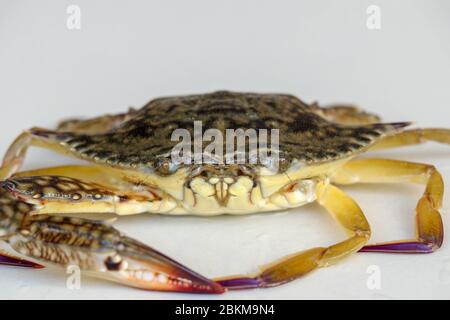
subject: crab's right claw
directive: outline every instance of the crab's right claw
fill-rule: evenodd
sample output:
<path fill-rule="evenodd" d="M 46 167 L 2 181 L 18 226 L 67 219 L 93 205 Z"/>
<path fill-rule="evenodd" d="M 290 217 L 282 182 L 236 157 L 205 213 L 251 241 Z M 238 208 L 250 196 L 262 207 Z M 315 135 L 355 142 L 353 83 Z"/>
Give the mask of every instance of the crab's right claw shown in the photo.
<path fill-rule="evenodd" d="M 222 293 L 226 290 L 219 284 L 198 274 L 163 254 L 131 238 L 122 236 L 120 243 L 121 248 L 117 251 L 117 255 L 109 256 L 104 262 L 106 268 L 111 270 L 107 273 L 107 277 L 125 284 L 141 288 L 153 290 L 199 293 L 210 293 L 217 294 Z"/>
<path fill-rule="evenodd" d="M 38 215 L 28 217 L 27 222 L 14 234 L 9 237 L 8 242 L 12 248 L 27 258 L 45 266 L 50 265 L 66 268 L 72 265 L 78 266 L 84 274 L 117 282 L 130 286 L 149 290 L 200 293 L 223 293 L 224 289 L 221 285 L 200 275 L 168 257 L 148 246 L 133 239 L 123 235 L 110 225 L 102 222 L 83 219 L 54 216 Z"/>

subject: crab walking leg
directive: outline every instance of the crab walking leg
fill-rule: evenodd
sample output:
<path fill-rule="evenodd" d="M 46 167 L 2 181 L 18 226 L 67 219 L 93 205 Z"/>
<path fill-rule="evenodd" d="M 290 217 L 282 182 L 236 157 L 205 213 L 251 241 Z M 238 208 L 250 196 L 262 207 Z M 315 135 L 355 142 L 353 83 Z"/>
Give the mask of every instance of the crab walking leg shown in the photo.
<path fill-rule="evenodd" d="M 32 128 L 22 133 L 16 138 L 7 151 L 4 157 L 2 165 L 0 169 L 0 180 L 4 180 L 20 170 L 29 147 L 33 146 L 45 148 L 66 155 L 70 155 L 70 151 L 62 146 L 59 142 L 47 139 L 47 133 L 63 132 L 80 133 L 87 135 L 92 135 L 105 133 L 118 127 L 123 123 L 135 115 L 136 110 L 130 108 L 128 113 L 113 115 L 109 115 L 83 120 L 74 119 L 61 122 L 55 131 L 39 128 Z"/>
<path fill-rule="evenodd" d="M 348 125 L 357 125 L 372 124 L 381 122 L 381 118 L 378 116 L 367 112 L 355 106 L 351 105 L 331 105 L 333 106 L 321 107 L 316 106 L 315 112 L 319 115 L 328 120 L 339 124 Z"/>
<path fill-rule="evenodd" d="M 57 131 L 66 132 L 73 132 L 85 134 L 89 135 L 105 133 L 114 129 L 118 127 L 123 123 L 133 117 L 137 111 L 131 107 L 128 112 L 119 114 L 111 115 L 106 115 L 89 119 L 71 119 L 60 122 L 57 127 Z"/>
<path fill-rule="evenodd" d="M 358 205 L 347 195 L 342 191 L 334 186 L 322 183 L 317 186 L 317 192 L 318 202 L 329 211 L 329 212 L 345 229 L 349 237 L 347 240 L 328 247 L 318 247 L 288 256 L 278 261 L 263 267 L 260 273 L 250 276 L 236 276 L 223 278 L 215 280 L 228 289 L 239 289 L 260 288 L 277 286 L 293 280 L 306 274 L 320 267 L 325 267 L 333 264 L 359 250 L 363 247 L 370 237 L 370 227 L 363 213 Z"/>
<path fill-rule="evenodd" d="M 30 216 L 26 209 L 32 210 L 32 206 L 12 198 L 8 193 L 0 190 L 0 229 L 7 234 L 0 237 L 0 241 L 5 242 L 18 254 L 27 258 L 29 261 L 18 258 L 14 252 L 10 253 L 0 252 L 0 264 L 56 267 L 65 268 L 76 265 L 87 275 L 121 283 L 128 286 L 151 290 L 203 293 L 221 293 L 225 290 L 218 284 L 200 275 L 150 247 L 122 234 L 107 223 L 83 219 L 44 215 Z M 19 209 L 17 213 L 11 214 L 13 209 Z"/>
<path fill-rule="evenodd" d="M 388 149 L 420 144 L 424 143 L 428 141 L 432 141 L 445 144 L 450 144 L 450 129 L 435 129 L 431 128 L 429 129 L 418 129 L 408 130 L 389 136 L 387 136 L 375 144 L 370 148 L 371 151 Z"/>
<path fill-rule="evenodd" d="M 426 185 L 425 192 L 418 202 L 416 209 L 416 239 L 408 240 L 395 241 L 365 246 L 361 251 L 368 252 L 416 253 L 430 253 L 437 249 L 442 245 L 444 232 L 442 220 L 439 211 L 442 205 L 444 188 L 443 180 L 439 172 L 432 165 L 414 163 L 394 160 L 374 159 L 364 159 L 360 160 L 354 160 L 345 165 L 332 179 L 335 183 L 342 184 L 365 183 L 409 183 L 422 184 Z"/>
<path fill-rule="evenodd" d="M 38 128 L 34 128 L 20 134 L 9 147 L 3 159 L 2 165 L 0 168 L 0 180 L 3 180 L 11 176 L 15 173 L 19 171 L 22 166 L 29 147 L 32 146 L 48 149 L 62 154 L 69 155 L 69 151 L 61 146 L 58 142 L 52 141 L 39 134 L 48 132 L 48 130 Z"/>

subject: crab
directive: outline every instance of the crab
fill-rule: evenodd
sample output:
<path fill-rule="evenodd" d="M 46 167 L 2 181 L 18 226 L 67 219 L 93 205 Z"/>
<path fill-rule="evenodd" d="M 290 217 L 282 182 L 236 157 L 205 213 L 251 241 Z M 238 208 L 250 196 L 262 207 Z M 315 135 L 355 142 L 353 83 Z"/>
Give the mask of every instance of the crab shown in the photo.
<path fill-rule="evenodd" d="M 152 290 L 204 293 L 221 293 L 227 290 L 271 287 L 286 283 L 321 267 L 329 266 L 356 252 L 431 253 L 443 244 L 443 226 L 439 210 L 442 206 L 444 189 L 442 177 L 433 165 L 386 159 L 356 158 L 365 152 L 418 144 L 428 141 L 450 144 L 450 129 L 406 129 L 410 122 L 382 123 L 379 117 L 353 106 L 339 105 L 322 107 L 315 103 L 308 105 L 292 95 L 246 93 L 219 91 L 205 94 L 160 98 L 151 101 L 141 109 L 84 120 L 75 119 L 61 122 L 55 130 L 33 128 L 23 132 L 7 150 L 0 172 L 0 224 L 2 247 L 0 254 L 0 264 L 30 267 L 66 267 L 76 264 L 85 274 L 121 283 L 128 286 Z M 314 201 L 327 210 L 346 231 L 348 238 L 340 243 L 291 254 L 260 269 L 258 273 L 209 279 L 146 245 L 123 234 L 114 228 L 109 220 L 95 219 L 95 214 L 106 213 L 121 216 L 143 213 L 173 215 L 193 215 L 246 214 L 295 208 Z M 227 128 L 279 129 L 279 165 L 276 170 L 265 162 L 247 163 L 182 163 L 173 161 L 170 154 L 177 142 L 171 139 L 172 132 L 179 127 L 193 133 L 195 121 L 201 121 L 205 129 L 215 128 L 224 133 Z M 411 239 L 368 244 L 371 233 L 370 226 L 358 204 L 338 186 L 357 183 L 411 183 L 425 185 L 425 190 L 416 207 L 416 236 Z M 59 153 L 87 161 L 87 165 L 69 165 L 20 172 L 29 146 L 46 148 Z"/>

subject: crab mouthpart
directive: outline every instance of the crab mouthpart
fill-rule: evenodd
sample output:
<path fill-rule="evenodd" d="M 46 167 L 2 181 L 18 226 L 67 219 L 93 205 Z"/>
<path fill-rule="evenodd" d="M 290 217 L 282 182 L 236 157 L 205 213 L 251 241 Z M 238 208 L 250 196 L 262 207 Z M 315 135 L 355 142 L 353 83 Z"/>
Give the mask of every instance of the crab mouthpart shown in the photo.
<path fill-rule="evenodd" d="M 228 192 L 229 186 L 229 184 L 223 181 L 220 181 L 214 185 L 216 194 L 215 192 L 215 194 L 218 202 L 221 206 L 226 206 L 227 201 L 229 196 L 229 190 Z"/>

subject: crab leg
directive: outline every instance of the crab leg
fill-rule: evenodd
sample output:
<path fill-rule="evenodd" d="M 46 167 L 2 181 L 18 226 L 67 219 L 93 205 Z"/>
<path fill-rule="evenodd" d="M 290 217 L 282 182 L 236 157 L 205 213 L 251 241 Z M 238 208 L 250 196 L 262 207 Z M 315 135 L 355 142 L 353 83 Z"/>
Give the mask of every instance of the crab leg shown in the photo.
<path fill-rule="evenodd" d="M 44 129 L 34 128 L 20 134 L 9 147 L 3 159 L 2 165 L 0 168 L 0 180 L 4 180 L 20 170 L 24 162 L 27 151 L 30 146 L 34 146 L 48 149 L 62 154 L 69 155 L 69 151 L 61 146 L 58 142 L 52 141 L 39 135 L 48 131 Z"/>
<path fill-rule="evenodd" d="M 406 130 L 390 136 L 387 136 L 371 147 L 370 150 L 381 150 L 395 148 L 404 146 L 415 145 L 424 143 L 428 141 L 432 141 L 445 144 L 450 144 L 450 129 L 438 129 L 431 128 L 429 129 L 420 129 Z"/>
<path fill-rule="evenodd" d="M 323 108 L 316 106 L 315 112 L 321 116 L 328 120 L 339 124 L 348 125 L 356 125 L 371 124 L 381 122 L 381 118 L 378 116 L 367 112 L 355 106 L 351 105 L 331 105 L 333 106 L 323 107 Z"/>
<path fill-rule="evenodd" d="M 106 213 L 124 215 L 142 213 L 161 213 L 169 211 L 176 207 L 176 202 L 167 195 L 155 189 L 147 187 L 139 192 L 129 191 L 134 187 L 121 180 L 118 176 L 114 177 L 113 173 L 101 176 L 102 170 L 99 168 L 83 166 L 67 166 L 37 170 L 19 174 L 7 180 L 0 182 L 0 186 L 17 199 L 34 205 L 33 214 L 56 214 L 60 213 L 81 215 L 85 213 Z M 81 180 L 73 176 L 78 175 L 90 180 Z M 27 176 L 27 174 L 41 173 L 46 175 Z M 67 171 L 68 175 L 47 175 L 50 174 L 63 174 Z"/>
<path fill-rule="evenodd" d="M 98 134 L 105 133 L 114 129 L 118 127 L 123 123 L 135 115 L 137 111 L 131 107 L 128 112 L 119 114 L 110 115 L 106 115 L 89 119 L 71 119 L 64 121 L 60 122 L 57 127 L 57 131 L 64 132 L 75 132 L 89 135 L 94 134 Z"/>
<path fill-rule="evenodd" d="M 13 250 L 30 260 L 34 267 L 38 263 L 44 266 L 59 267 L 66 268 L 73 265 L 77 266 L 87 275 L 102 278 L 129 286 L 151 290 L 203 293 L 221 293 L 225 290 L 218 284 L 198 274 L 150 247 L 124 235 L 108 224 L 97 221 L 83 219 L 44 215 L 30 216 L 23 211 L 29 205 L 13 199 L 8 193 L 0 190 L 0 221 L 2 228 L 6 233 L 0 240 L 7 243 Z M 17 265 L 17 260 L 24 261 L 8 253 L 0 252 L 0 264 L 10 264 Z M 11 210 L 21 208 L 20 214 L 11 216 Z"/>
<path fill-rule="evenodd" d="M 318 202 L 327 209 L 332 216 L 342 225 L 349 235 L 349 239 L 328 247 L 319 247 L 311 249 L 285 257 L 279 261 L 263 267 L 260 273 L 249 276 L 235 276 L 218 279 L 216 279 L 221 285 L 229 289 L 241 289 L 271 287 L 280 285 L 293 280 L 306 274 L 317 268 L 331 265 L 359 250 L 363 247 L 370 237 L 370 227 L 359 206 L 347 195 L 342 191 L 334 186 L 322 183 L 317 186 L 317 192 Z"/>
<path fill-rule="evenodd" d="M 82 133 L 86 135 L 99 134 L 107 132 L 117 127 L 132 116 L 136 111 L 131 108 L 128 114 L 109 115 L 85 120 L 69 120 L 60 123 L 56 131 L 39 128 L 32 128 L 19 135 L 9 147 L 4 157 L 2 165 L 0 169 L 0 180 L 3 180 L 18 172 L 23 164 L 28 148 L 32 146 L 44 148 L 66 155 L 72 155 L 68 149 L 63 147 L 58 141 L 48 139 L 48 133 L 53 134 L 57 132 L 65 132 Z"/>
<path fill-rule="evenodd" d="M 431 165 L 414 163 L 402 161 L 377 159 L 365 159 L 351 161 L 344 166 L 332 179 L 335 183 L 342 184 L 365 183 L 411 183 L 426 184 L 425 192 L 418 202 L 416 209 L 416 214 L 417 234 L 416 239 L 395 241 L 365 246 L 361 251 L 368 252 L 418 253 L 429 253 L 439 248 L 442 244 L 444 231 L 441 217 L 439 211 L 442 205 L 444 187 L 442 178 L 439 172 Z"/>

